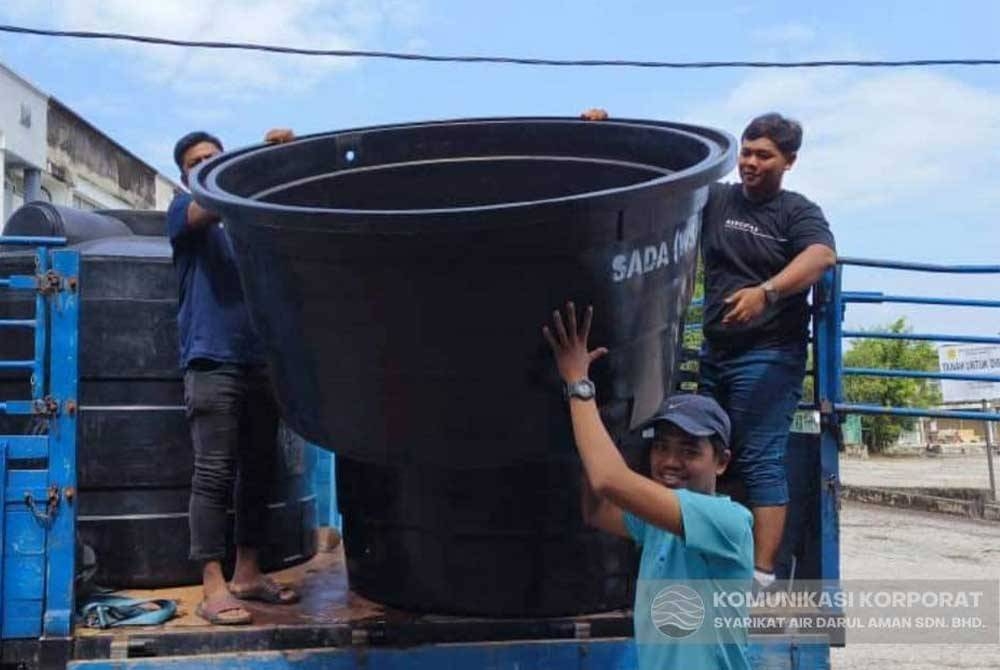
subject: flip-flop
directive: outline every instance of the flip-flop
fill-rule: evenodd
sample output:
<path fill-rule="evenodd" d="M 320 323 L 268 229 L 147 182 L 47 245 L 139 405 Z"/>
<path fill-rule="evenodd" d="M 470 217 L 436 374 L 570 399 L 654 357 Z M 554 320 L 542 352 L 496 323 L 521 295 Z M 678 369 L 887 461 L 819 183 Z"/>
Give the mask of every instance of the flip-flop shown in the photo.
<path fill-rule="evenodd" d="M 263 575 L 258 582 L 253 586 L 242 590 L 230 584 L 230 592 L 237 598 L 244 600 L 250 600 L 273 604 L 292 604 L 298 602 L 300 598 L 299 594 L 293 589 L 283 585 Z"/>
<path fill-rule="evenodd" d="M 252 614 L 246 610 L 243 604 L 232 595 L 228 593 L 203 600 L 196 607 L 196 614 L 211 624 L 216 625 L 244 625 L 252 622 Z"/>

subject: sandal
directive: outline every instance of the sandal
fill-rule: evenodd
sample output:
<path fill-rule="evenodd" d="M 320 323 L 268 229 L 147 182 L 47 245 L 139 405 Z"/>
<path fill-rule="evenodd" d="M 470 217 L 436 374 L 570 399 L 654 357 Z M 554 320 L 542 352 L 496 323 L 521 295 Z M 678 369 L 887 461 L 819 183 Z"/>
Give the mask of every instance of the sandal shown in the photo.
<path fill-rule="evenodd" d="M 292 604 L 298 602 L 300 598 L 299 593 L 290 587 L 284 586 L 266 576 L 262 576 L 256 584 L 246 589 L 239 589 L 230 583 L 230 592 L 237 598 L 244 600 L 250 600 L 273 604 Z"/>
<path fill-rule="evenodd" d="M 208 599 L 204 599 L 198 605 L 195 613 L 209 623 L 215 625 L 244 625 L 252 622 L 252 614 L 246 610 L 242 603 L 231 594 L 227 593 Z"/>

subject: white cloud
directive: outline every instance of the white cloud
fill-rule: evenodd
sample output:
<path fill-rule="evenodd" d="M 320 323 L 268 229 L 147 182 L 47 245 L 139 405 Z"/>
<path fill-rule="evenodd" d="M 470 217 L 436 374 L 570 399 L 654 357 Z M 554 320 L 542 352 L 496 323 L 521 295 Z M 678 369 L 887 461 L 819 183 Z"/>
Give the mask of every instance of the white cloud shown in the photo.
<path fill-rule="evenodd" d="M 422 0 L 209 0 L 200 3 L 189 0 L 159 0 L 155 2 L 137 2 L 133 0 L 54 0 L 48 4 L 28 0 L 12 0 L 3 7 L 7 16 L 41 25 L 80 30 L 132 33 L 187 40 L 261 43 L 319 49 L 353 50 L 366 48 L 388 29 L 412 30 L 420 21 Z M 357 65 L 355 59 L 279 55 L 239 51 L 199 49 L 103 42 L 102 47 L 125 55 L 139 72 L 154 83 L 193 97 L 210 95 L 216 98 L 249 99 L 266 93 L 307 89 L 332 72 Z"/>
<path fill-rule="evenodd" d="M 774 110 L 802 121 L 806 133 L 799 161 L 784 183 L 822 205 L 835 230 L 840 250 L 847 255 L 939 262 L 991 263 L 998 247 L 997 229 L 991 225 L 992 213 L 1000 209 L 1000 191 L 995 184 L 1000 168 L 1000 94 L 997 89 L 975 86 L 943 73 L 925 70 L 877 70 L 764 71 L 749 75 L 725 97 L 713 103 L 703 103 L 686 115 L 690 121 L 720 127 L 738 135 L 753 116 Z M 910 305 L 889 304 L 868 306 L 852 305 L 847 315 L 850 326 L 875 326 L 905 315 L 917 331 L 994 335 L 1000 328 L 995 310 L 943 310 Z M 1000 279 L 995 275 L 960 277 L 892 272 L 871 272 L 849 267 L 844 279 L 852 289 L 902 294 L 994 298 L 1000 290 Z"/>
<path fill-rule="evenodd" d="M 882 206 L 928 192 L 966 194 L 972 189 L 995 201 L 992 177 L 1000 166 L 1000 94 L 930 71 L 883 71 L 875 74 L 855 71 L 796 71 L 767 71 L 749 76 L 721 102 L 690 111 L 689 118 L 739 132 L 750 118 L 766 111 L 776 110 L 802 121 L 806 135 L 799 163 L 789 175 L 788 185 L 825 205 L 851 210 Z"/>

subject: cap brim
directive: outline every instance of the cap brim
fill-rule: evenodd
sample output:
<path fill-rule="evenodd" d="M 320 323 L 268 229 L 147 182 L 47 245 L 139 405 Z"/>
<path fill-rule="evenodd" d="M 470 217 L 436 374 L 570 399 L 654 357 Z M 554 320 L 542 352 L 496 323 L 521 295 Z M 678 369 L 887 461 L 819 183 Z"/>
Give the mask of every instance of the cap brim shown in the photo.
<path fill-rule="evenodd" d="M 646 427 L 653 427 L 658 423 L 665 422 L 673 424 L 689 434 L 701 437 L 710 437 L 718 434 L 724 445 L 728 448 L 728 441 L 715 430 L 703 427 L 686 416 L 668 412 L 654 417 L 647 422 Z"/>

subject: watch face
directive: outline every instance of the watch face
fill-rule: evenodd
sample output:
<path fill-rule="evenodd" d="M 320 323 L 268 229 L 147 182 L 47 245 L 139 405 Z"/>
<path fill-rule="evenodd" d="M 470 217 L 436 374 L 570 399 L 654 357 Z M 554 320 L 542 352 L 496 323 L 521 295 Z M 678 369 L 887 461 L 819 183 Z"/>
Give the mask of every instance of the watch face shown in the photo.
<path fill-rule="evenodd" d="M 581 381 L 576 384 L 574 388 L 575 395 L 584 399 L 592 398 L 594 389 L 592 385 L 586 382 Z"/>

